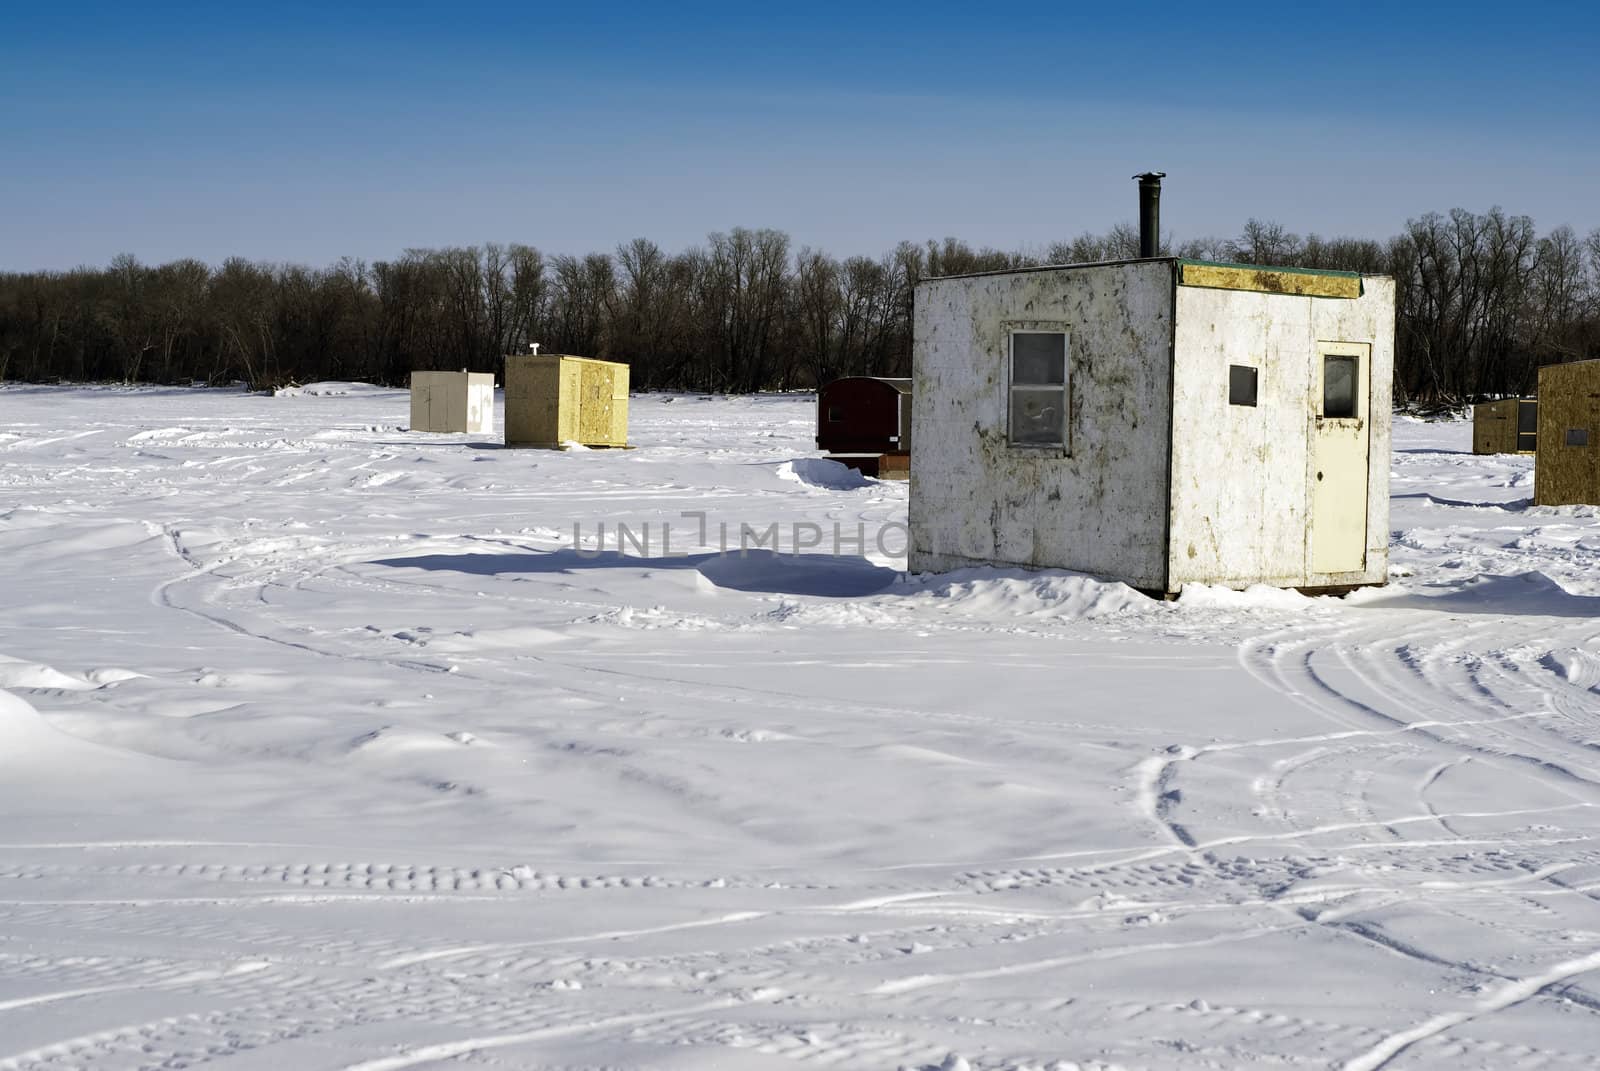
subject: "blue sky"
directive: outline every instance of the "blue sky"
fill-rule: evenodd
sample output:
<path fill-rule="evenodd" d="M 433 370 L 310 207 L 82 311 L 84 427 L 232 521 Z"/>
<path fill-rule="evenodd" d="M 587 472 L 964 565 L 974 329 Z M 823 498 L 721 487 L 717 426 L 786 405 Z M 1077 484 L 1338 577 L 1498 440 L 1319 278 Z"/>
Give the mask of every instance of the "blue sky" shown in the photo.
<path fill-rule="evenodd" d="M 556 253 L 603 250 L 641 234 L 677 250 L 734 226 L 771 226 L 837 254 L 883 253 L 897 241 L 955 236 L 1003 248 L 1035 247 L 1135 215 L 1135 171 L 1165 169 L 1164 226 L 1178 238 L 1235 234 L 1248 216 L 1279 221 L 1293 231 L 1388 237 L 1422 211 L 1501 205 L 1547 226 L 1600 227 L 1600 16 L 1584 5 L 1294 3 L 1229 5 L 1221 15 L 1191 4 L 794 6 L 380 5 L 16 5 L 0 16 L 0 269 L 63 268 L 130 252 L 151 263 L 186 256 L 327 263 L 343 255 L 379 260 L 410 247 L 520 240 Z"/>

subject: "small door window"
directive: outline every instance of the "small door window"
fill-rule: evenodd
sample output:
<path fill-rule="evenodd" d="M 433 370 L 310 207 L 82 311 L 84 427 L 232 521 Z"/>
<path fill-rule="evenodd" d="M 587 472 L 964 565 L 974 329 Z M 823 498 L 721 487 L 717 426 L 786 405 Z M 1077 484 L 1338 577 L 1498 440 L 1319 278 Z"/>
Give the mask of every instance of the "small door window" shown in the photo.
<path fill-rule="evenodd" d="M 829 422 L 842 422 L 845 420 L 843 407 L 835 405 L 828 407 L 827 414 L 827 418 Z"/>
<path fill-rule="evenodd" d="M 1065 332 L 1033 331 L 1012 331 L 1011 336 L 1011 370 L 1009 390 L 1009 440 L 1014 446 L 1065 446 L 1067 395 L 1067 336 Z"/>
<path fill-rule="evenodd" d="M 1258 377 L 1258 369 L 1250 366 L 1229 365 L 1229 405 L 1256 407 L 1257 403 Z"/>
<path fill-rule="evenodd" d="M 1567 429 L 1565 436 L 1565 444 L 1568 446 L 1583 447 L 1587 447 L 1589 443 L 1588 428 L 1577 428 L 1575 429 Z"/>
<path fill-rule="evenodd" d="M 1326 418 L 1354 418 L 1358 416 L 1359 380 L 1359 358 L 1353 356 L 1325 355 L 1324 360 L 1322 416 Z"/>

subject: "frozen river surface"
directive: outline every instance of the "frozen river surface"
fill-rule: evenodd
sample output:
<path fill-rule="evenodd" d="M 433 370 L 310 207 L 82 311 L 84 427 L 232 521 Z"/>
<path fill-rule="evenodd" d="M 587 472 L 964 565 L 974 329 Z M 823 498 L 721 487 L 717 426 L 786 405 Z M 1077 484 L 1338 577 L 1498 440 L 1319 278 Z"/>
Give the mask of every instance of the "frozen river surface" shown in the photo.
<path fill-rule="evenodd" d="M 1600 1052 L 1600 524 L 1593 507 L 1532 507 L 1532 459 L 1471 457 L 1469 424 L 1395 421 L 1392 584 L 1342 600 L 1200 589 L 1168 604 L 1070 573 L 903 576 L 906 485 L 850 480 L 815 462 L 809 398 L 635 398 L 632 452 L 503 451 L 491 439 L 409 434 L 404 392 L 327 385 L 281 398 L 209 391 L 0 387 L 0 1071 L 44 1069 L 777 1068 L 1588 1068 Z M 722 527 L 806 541 L 810 554 L 717 554 Z M 616 524 L 651 541 L 615 554 Z"/>

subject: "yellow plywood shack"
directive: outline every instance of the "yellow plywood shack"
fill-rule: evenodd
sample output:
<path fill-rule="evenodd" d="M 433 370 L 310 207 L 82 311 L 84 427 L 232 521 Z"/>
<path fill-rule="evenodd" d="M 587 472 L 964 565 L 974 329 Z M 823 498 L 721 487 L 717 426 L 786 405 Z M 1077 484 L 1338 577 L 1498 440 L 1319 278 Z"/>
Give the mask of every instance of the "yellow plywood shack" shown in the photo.
<path fill-rule="evenodd" d="M 570 442 L 592 447 L 627 447 L 628 365 L 562 354 L 541 355 L 507 355 L 506 360 L 505 444 L 559 449 Z"/>
<path fill-rule="evenodd" d="M 410 376 L 410 430 L 418 432 L 489 434 L 493 433 L 494 376 L 489 373 L 430 371 L 415 371 Z"/>
<path fill-rule="evenodd" d="M 1600 359 L 1540 367 L 1539 372 L 1539 400 L 1535 492 L 1535 500 L 1538 505 L 1600 504 Z"/>

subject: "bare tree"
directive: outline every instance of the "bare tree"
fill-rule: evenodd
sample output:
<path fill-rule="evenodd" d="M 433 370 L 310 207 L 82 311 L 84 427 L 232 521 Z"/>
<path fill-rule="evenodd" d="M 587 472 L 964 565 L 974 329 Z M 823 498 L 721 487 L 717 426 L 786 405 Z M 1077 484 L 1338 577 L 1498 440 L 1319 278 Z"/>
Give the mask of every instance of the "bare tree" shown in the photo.
<path fill-rule="evenodd" d="M 545 258 L 536 247 L 520 244 L 409 250 L 371 265 L 347 258 L 325 269 L 230 260 L 215 269 L 190 259 L 151 268 L 124 254 L 102 269 L 0 274 L 0 377 L 166 381 L 245 379 L 256 386 L 333 376 L 402 384 L 412 369 L 460 367 L 497 371 L 502 355 L 541 340 L 548 348 L 629 361 L 636 385 L 743 391 L 815 384 L 846 374 L 909 375 L 916 284 L 932 276 L 1135 257 L 1138 230 L 1127 222 L 1046 246 L 1041 253 L 974 247 L 958 239 L 900 244 L 885 256 L 836 258 L 813 247 L 794 252 L 782 231 L 741 229 L 711 235 L 706 245 L 671 255 L 642 237 L 606 253 Z M 1397 286 L 1396 397 L 1446 403 L 1529 389 L 1542 363 L 1600 356 L 1600 230 L 1582 238 L 1565 226 L 1540 234 L 1529 219 L 1493 208 L 1481 215 L 1461 209 L 1418 217 L 1390 241 L 1292 234 L 1280 224 L 1250 219 L 1237 238 L 1162 239 L 1162 252 L 1188 257 L 1393 275 Z"/>

